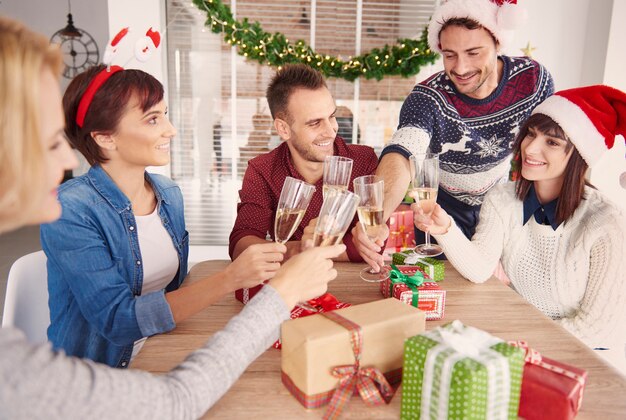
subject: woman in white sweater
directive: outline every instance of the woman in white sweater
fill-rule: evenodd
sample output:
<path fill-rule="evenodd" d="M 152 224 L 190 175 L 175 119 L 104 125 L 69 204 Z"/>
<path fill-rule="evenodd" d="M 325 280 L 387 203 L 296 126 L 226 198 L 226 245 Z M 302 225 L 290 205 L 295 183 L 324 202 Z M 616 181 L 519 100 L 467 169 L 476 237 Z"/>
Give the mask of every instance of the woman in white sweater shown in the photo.
<path fill-rule="evenodd" d="M 289 318 L 290 310 L 296 303 L 324 293 L 328 282 L 337 276 L 331 259 L 345 251 L 344 244 L 331 247 L 312 248 L 287 261 L 257 296 L 218 333 L 214 334 L 204 346 L 192 354 L 180 365 L 164 375 L 152 375 L 145 372 L 120 370 L 52 351 L 50 345 L 31 345 L 22 332 L 14 328 L 1 328 L 0 333 L 0 418 L 20 419 L 43 418 L 83 418 L 182 419 L 199 417 L 221 397 L 254 359 L 263 352 L 278 338 L 280 324 Z M 17 22 L 0 16 L 0 233 L 28 224 L 46 223 L 58 219 L 62 210 L 55 193 L 65 171 L 75 167 L 77 162 L 63 135 L 64 120 L 58 81 L 62 63 L 59 50 L 50 45 L 46 37 L 33 33 Z"/>
<path fill-rule="evenodd" d="M 517 182 L 497 185 L 488 193 L 481 208 L 479 224 L 471 242 L 464 236 L 444 210 L 437 206 L 429 219 L 414 205 L 416 227 L 431 232 L 457 270 L 470 281 L 480 283 L 490 278 L 500 260 L 514 289 L 545 314 L 556 321 L 592 348 L 602 347 L 620 350 L 623 359 L 626 340 L 626 262 L 625 248 L 626 222 L 622 211 L 586 182 L 585 173 L 614 142 L 616 135 L 626 133 L 626 94 L 606 86 L 592 86 L 558 92 L 537 107 L 521 129 L 514 147 L 514 160 L 517 165 Z"/>

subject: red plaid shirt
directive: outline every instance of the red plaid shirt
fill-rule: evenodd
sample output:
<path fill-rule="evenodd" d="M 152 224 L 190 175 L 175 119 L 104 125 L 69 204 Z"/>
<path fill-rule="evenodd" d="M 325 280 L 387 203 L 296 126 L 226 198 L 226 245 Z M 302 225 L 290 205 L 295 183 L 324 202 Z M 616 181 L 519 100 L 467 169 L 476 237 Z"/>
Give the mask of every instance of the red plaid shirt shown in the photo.
<path fill-rule="evenodd" d="M 274 223 L 275 213 L 284 181 L 287 176 L 303 180 L 302 176 L 297 170 L 293 164 L 289 149 L 286 143 L 282 143 L 279 147 L 268 153 L 256 157 L 248 162 L 248 167 L 244 176 L 242 188 L 239 192 L 240 200 L 237 217 L 229 241 L 229 253 L 232 257 L 236 243 L 242 238 L 251 235 L 265 240 L 267 233 L 274 239 Z M 338 136 L 334 145 L 334 155 L 351 158 L 354 162 L 348 190 L 353 191 L 352 180 L 360 176 L 374 174 L 379 160 L 371 147 L 360 145 L 348 145 Z M 318 216 L 323 202 L 323 179 L 320 178 L 315 184 L 316 190 L 300 225 L 290 240 L 300 240 L 304 229 L 312 219 Z M 343 239 L 350 261 L 363 261 L 352 242 L 351 228 L 357 223 L 356 216 Z"/>

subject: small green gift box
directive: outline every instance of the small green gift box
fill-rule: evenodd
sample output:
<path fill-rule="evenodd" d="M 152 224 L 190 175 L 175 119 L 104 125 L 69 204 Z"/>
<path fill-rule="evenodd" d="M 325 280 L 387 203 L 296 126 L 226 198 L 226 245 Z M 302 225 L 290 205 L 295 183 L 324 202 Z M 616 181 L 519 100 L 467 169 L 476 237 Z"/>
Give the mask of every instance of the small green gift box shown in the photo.
<path fill-rule="evenodd" d="M 402 388 L 401 419 L 517 419 L 524 362 L 524 352 L 481 330 L 463 325 L 460 321 L 456 320 L 443 326 L 405 340 Z"/>
<path fill-rule="evenodd" d="M 419 266 L 433 281 L 440 281 L 444 279 L 444 261 L 428 257 L 420 257 L 412 250 L 406 250 L 402 252 L 397 252 L 392 255 L 392 262 L 397 265 L 410 265 Z"/>

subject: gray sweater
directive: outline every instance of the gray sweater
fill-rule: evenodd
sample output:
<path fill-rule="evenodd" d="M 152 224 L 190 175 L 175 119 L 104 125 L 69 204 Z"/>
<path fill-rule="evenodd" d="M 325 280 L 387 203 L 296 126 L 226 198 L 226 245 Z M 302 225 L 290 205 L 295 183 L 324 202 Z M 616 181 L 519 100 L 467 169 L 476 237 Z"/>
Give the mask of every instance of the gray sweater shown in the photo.
<path fill-rule="evenodd" d="M 275 289 L 266 285 L 259 294 L 246 305 L 240 313 L 229 321 L 225 328 L 212 336 L 203 347 L 189 355 L 183 363 L 165 375 L 158 375 L 132 370 L 118 370 L 86 360 L 70 357 L 61 352 L 52 352 L 49 344 L 35 346 L 27 342 L 22 332 L 12 328 L 0 329 L 0 419 L 67 418 L 191 419 L 200 417 L 226 392 L 252 361 L 267 349 L 279 336 L 280 323 L 289 318 L 289 311 Z"/>

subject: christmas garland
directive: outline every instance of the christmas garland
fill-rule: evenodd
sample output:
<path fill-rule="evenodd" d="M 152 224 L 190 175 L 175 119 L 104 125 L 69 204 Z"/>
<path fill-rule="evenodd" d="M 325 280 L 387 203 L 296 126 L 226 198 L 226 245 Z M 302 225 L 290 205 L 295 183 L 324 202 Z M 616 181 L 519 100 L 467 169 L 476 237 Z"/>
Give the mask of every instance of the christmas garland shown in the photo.
<path fill-rule="evenodd" d="M 241 22 L 234 19 L 230 8 L 220 0 L 193 0 L 194 4 L 201 10 L 207 13 L 206 25 L 215 33 L 224 33 L 224 39 L 228 44 L 236 46 L 239 54 L 247 58 L 275 67 L 279 67 L 288 63 L 304 63 L 318 70 L 326 77 L 333 77 L 353 81 L 359 77 L 380 80 L 387 75 L 400 75 L 407 78 L 418 73 L 422 65 L 434 63 L 438 55 L 429 49 L 427 39 L 427 30 L 424 29 L 419 39 L 399 39 L 397 44 L 392 46 L 386 45 L 382 48 L 376 48 L 367 53 L 344 60 L 340 57 L 332 56 L 316 52 L 301 39 L 291 44 L 284 34 L 278 32 L 273 34 L 264 31 L 258 21 L 251 23 L 245 17 Z"/>

